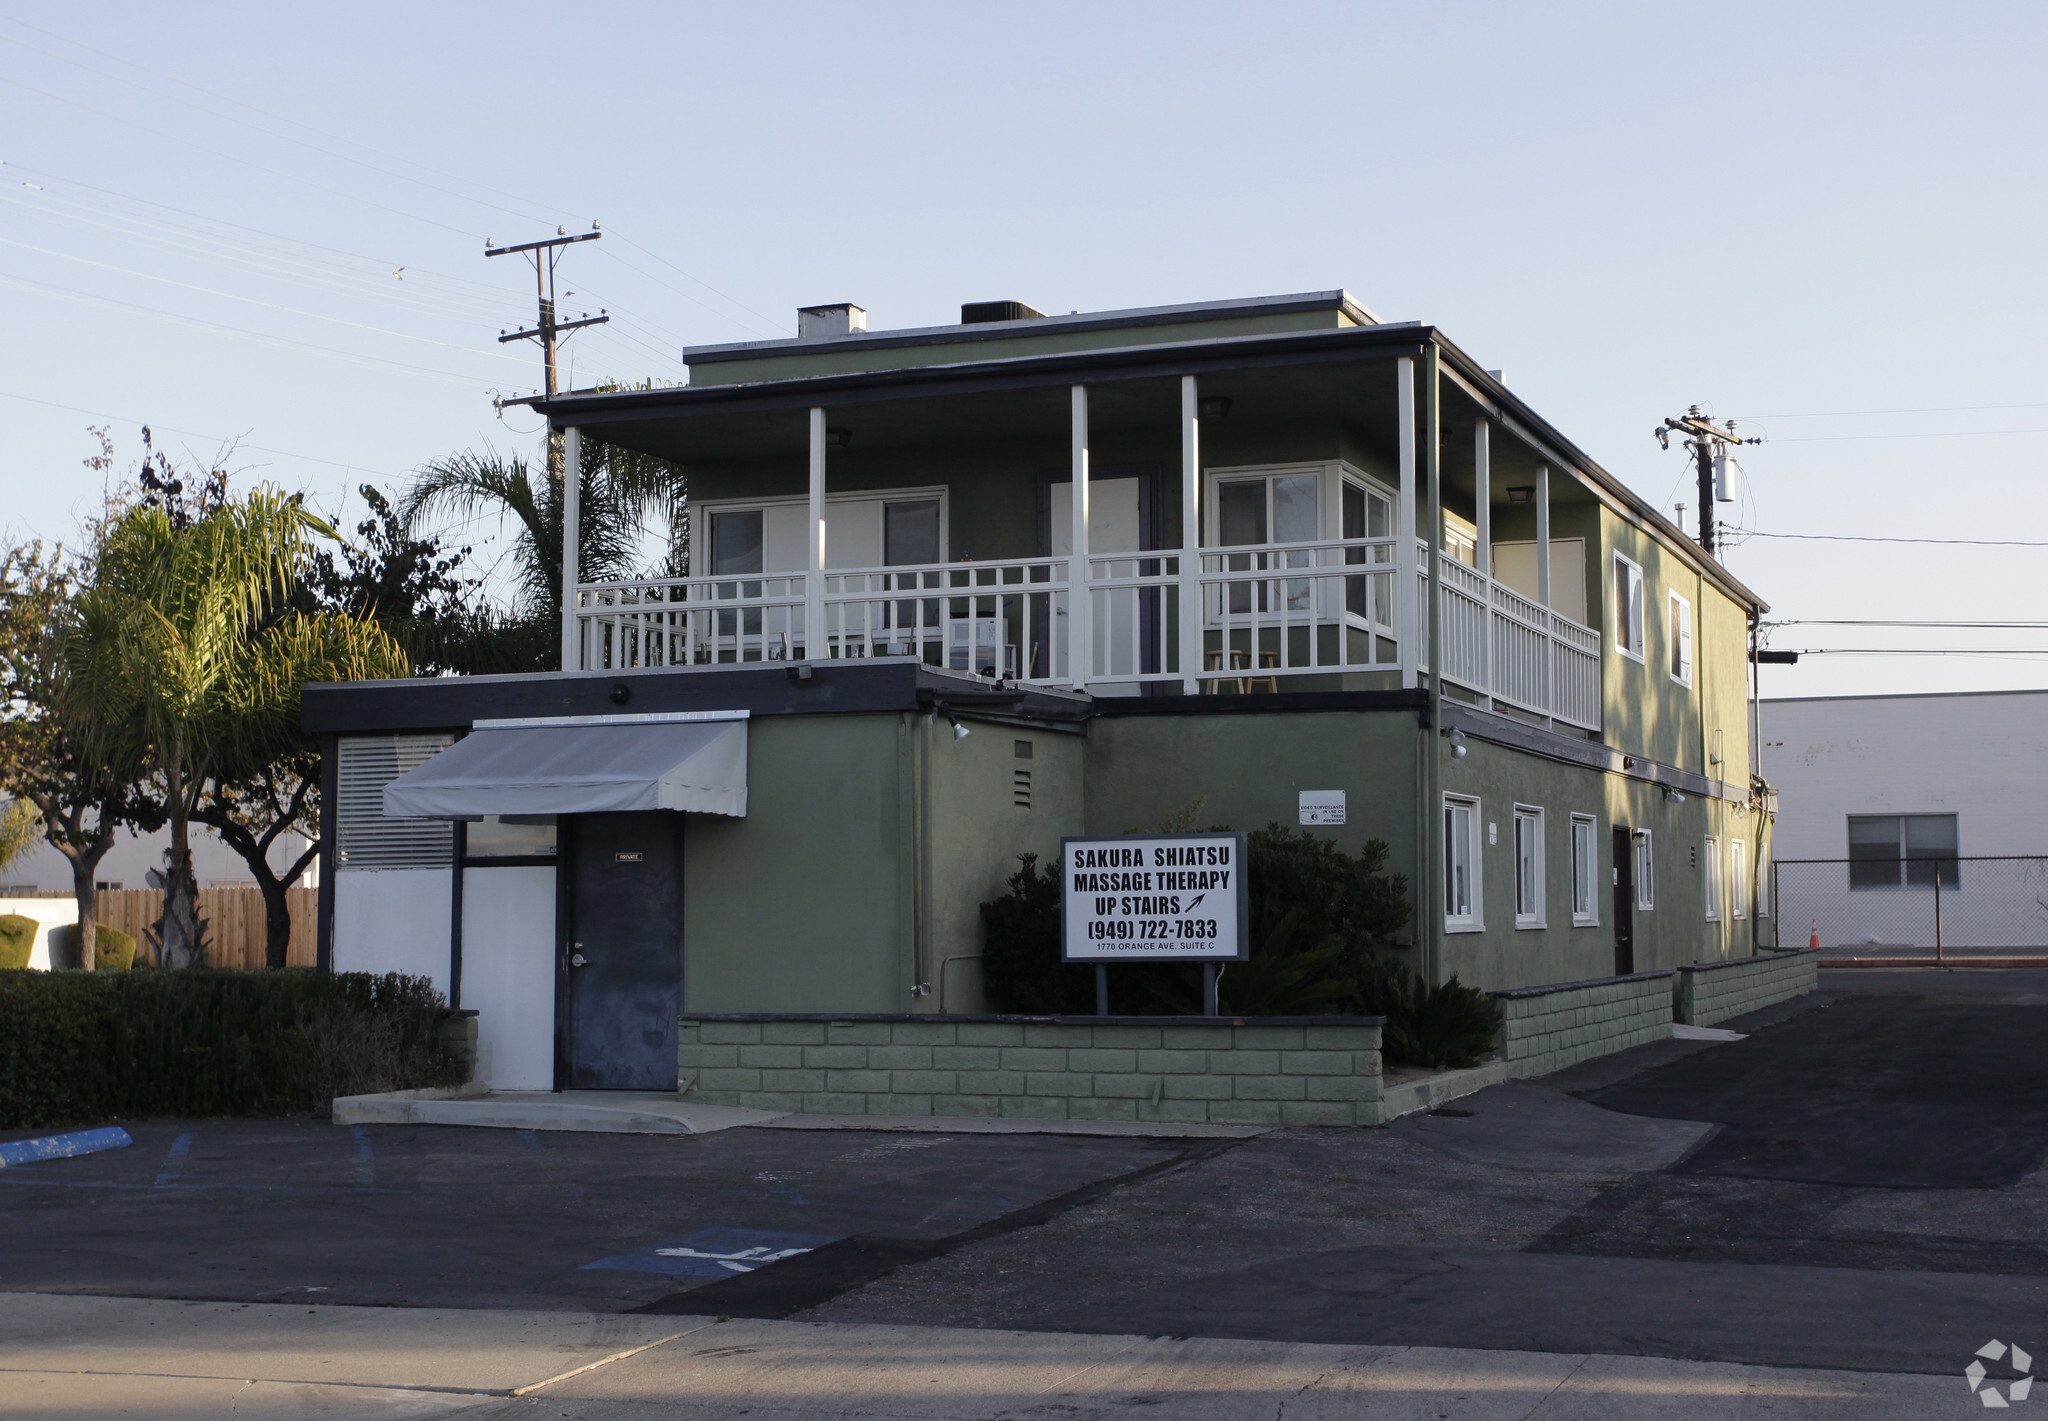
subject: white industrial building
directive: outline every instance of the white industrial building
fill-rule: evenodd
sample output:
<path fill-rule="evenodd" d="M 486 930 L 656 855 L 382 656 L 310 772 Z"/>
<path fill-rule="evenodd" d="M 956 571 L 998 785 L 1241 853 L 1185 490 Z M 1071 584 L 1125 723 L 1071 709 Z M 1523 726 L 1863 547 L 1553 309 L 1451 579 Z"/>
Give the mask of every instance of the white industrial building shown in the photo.
<path fill-rule="evenodd" d="M 1760 703 L 1762 770 L 1779 795 L 1774 878 L 1787 942 L 1818 934 L 1823 947 L 1935 946 L 1938 902 L 1943 946 L 1951 950 L 2048 948 L 2048 690 L 1767 699 Z"/>

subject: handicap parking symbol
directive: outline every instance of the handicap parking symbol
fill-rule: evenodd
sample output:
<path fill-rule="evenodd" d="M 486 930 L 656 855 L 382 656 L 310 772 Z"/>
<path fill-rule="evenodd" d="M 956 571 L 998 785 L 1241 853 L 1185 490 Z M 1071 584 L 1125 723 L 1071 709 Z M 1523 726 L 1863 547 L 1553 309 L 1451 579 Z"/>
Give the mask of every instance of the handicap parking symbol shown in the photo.
<path fill-rule="evenodd" d="M 839 1240 L 842 1236 L 731 1228 L 703 1229 L 676 1241 L 583 1264 L 581 1270 L 616 1270 L 649 1272 L 678 1277 L 723 1278 L 742 1274 Z"/>

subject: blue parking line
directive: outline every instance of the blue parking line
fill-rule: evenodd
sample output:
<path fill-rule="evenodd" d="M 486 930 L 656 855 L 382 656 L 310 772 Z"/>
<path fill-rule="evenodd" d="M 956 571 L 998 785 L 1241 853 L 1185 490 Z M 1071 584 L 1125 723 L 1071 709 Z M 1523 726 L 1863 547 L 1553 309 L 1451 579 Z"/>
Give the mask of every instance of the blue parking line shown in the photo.
<path fill-rule="evenodd" d="M 67 1158 L 133 1145 L 133 1139 L 120 1127 L 105 1127 L 51 1136 L 0 1143 L 0 1168 L 24 1165 L 40 1161 Z"/>
<path fill-rule="evenodd" d="M 195 1136 L 190 1132 L 177 1135 L 170 1147 L 154 1181 L 155 1187 L 170 1187 L 178 1184 Z"/>
<path fill-rule="evenodd" d="M 361 1127 L 354 1127 L 351 1132 L 353 1148 L 353 1166 L 355 1177 L 355 1187 L 360 1190 L 375 1189 L 375 1164 L 374 1155 L 367 1131 Z"/>

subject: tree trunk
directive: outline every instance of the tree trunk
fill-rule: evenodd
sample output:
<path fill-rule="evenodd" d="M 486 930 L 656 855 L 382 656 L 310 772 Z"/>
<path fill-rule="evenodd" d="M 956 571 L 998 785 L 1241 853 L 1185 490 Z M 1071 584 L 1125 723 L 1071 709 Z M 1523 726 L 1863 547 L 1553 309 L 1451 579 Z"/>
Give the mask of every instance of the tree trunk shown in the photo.
<path fill-rule="evenodd" d="M 269 875 L 263 875 L 258 880 L 265 904 L 266 936 L 266 968 L 281 969 L 287 966 L 291 927 L 291 921 L 286 884 Z"/>
<path fill-rule="evenodd" d="M 96 970 L 96 901 L 95 874 L 99 856 L 82 854 L 71 859 L 78 919 L 79 966 L 83 970 L 89 972 Z"/>
<path fill-rule="evenodd" d="M 158 929 L 162 948 L 162 966 L 187 967 L 205 965 L 204 925 L 197 914 L 197 885 L 193 870 L 189 843 L 190 811 L 179 756 L 166 755 L 164 768 L 170 823 L 170 844 L 166 851 L 164 869 L 151 875 L 163 893 L 163 915 Z"/>

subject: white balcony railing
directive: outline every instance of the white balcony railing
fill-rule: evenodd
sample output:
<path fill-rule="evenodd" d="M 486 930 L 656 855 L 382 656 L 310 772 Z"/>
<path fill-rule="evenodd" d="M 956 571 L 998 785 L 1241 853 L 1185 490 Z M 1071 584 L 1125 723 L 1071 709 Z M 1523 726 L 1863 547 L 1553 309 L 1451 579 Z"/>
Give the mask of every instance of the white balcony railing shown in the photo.
<path fill-rule="evenodd" d="M 1180 552 L 1165 550 L 1088 556 L 1086 648 L 1076 669 L 1069 559 L 1061 557 L 760 575 L 641 580 L 586 585 L 576 589 L 575 644 L 582 669 L 618 669 L 906 655 L 955 670 L 1056 686 L 1198 681 L 1210 690 L 1278 690 L 1285 678 L 1402 670 L 1405 657 L 1427 670 L 1427 545 L 1417 553 L 1416 633 L 1404 647 L 1396 608 L 1397 539 L 1385 537 L 1203 549 L 1192 578 L 1184 578 Z M 1521 710 L 1594 730 L 1600 726 L 1601 635 L 1535 603 L 1449 555 L 1439 555 L 1444 680 Z M 1182 638 L 1181 609 L 1188 594 L 1198 596 L 1200 625 Z M 1181 662 L 1198 647 L 1202 665 L 1189 671 Z M 813 650 L 808 627 L 820 619 L 820 644 Z"/>

